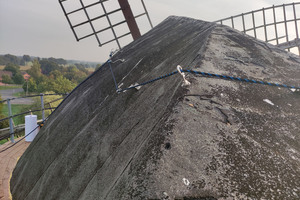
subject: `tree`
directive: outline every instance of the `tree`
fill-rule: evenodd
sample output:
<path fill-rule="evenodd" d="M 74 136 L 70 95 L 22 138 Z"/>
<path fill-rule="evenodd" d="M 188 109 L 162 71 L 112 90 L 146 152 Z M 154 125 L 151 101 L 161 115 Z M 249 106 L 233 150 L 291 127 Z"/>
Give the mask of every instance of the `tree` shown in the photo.
<path fill-rule="evenodd" d="M 31 68 L 32 69 L 27 70 L 27 72 L 32 78 L 37 80 L 42 74 L 41 73 L 41 67 L 39 61 L 35 59 L 33 62 L 33 64 Z"/>
<path fill-rule="evenodd" d="M 0 55 L 0 65 L 5 65 L 9 63 L 15 64 L 17 65 L 21 64 L 23 59 L 20 58 L 16 56 L 9 54 L 5 54 L 7 55 Z"/>
<path fill-rule="evenodd" d="M 25 80 L 24 79 L 23 75 L 19 72 L 15 74 L 12 78 L 12 80 L 13 80 L 15 84 L 23 84 Z"/>
<path fill-rule="evenodd" d="M 55 70 L 51 72 L 49 76 L 49 78 L 53 79 L 57 79 L 58 77 L 63 75 L 61 71 L 57 70 Z"/>
<path fill-rule="evenodd" d="M 29 80 L 23 84 L 23 90 L 25 91 L 32 92 L 36 92 L 37 90 L 37 85 L 35 80 L 33 79 L 35 78 L 29 78 Z"/>
<path fill-rule="evenodd" d="M 43 76 L 42 77 L 40 80 L 39 84 L 37 84 L 37 92 L 40 93 L 45 93 L 47 91 L 51 91 L 53 87 L 53 80 L 48 78 L 49 77 Z"/>
<path fill-rule="evenodd" d="M 78 65 L 71 65 L 70 67 L 65 68 L 64 74 L 63 72 L 64 77 L 77 84 L 78 84 L 83 81 L 83 80 L 87 78 L 88 74 L 88 70 L 87 70 L 81 66 Z M 79 70 L 78 67 L 78 66 L 79 66 Z"/>
<path fill-rule="evenodd" d="M 41 60 L 40 62 L 42 73 L 46 75 L 49 75 L 52 71 L 59 70 L 61 71 L 62 69 L 62 67 L 61 67 L 56 63 L 52 61 L 45 60 Z"/>
<path fill-rule="evenodd" d="M 71 92 L 76 86 L 76 84 L 75 84 L 66 78 L 62 76 L 59 76 L 55 81 L 54 83 L 53 81 L 53 88 L 52 90 L 56 93 L 64 93 Z"/>
<path fill-rule="evenodd" d="M 13 81 L 9 75 L 4 75 L 6 74 L 2 75 L 2 82 L 8 84 L 12 84 L 13 82 Z"/>
<path fill-rule="evenodd" d="M 4 54 L 5 61 L 6 59 L 6 65 L 8 63 L 12 63 L 17 65 L 20 64 L 20 59 L 16 56 L 10 54 L 6 54 L 5 56 Z"/>
<path fill-rule="evenodd" d="M 75 65 L 77 68 L 78 69 L 83 72 L 87 74 L 88 74 L 88 70 L 81 64 L 75 64 Z"/>
<path fill-rule="evenodd" d="M 67 63 L 67 61 L 61 58 L 56 59 L 56 58 L 51 57 L 47 59 L 47 60 L 55 63 L 61 65 L 66 65 Z"/>
<path fill-rule="evenodd" d="M 64 77 L 73 82 L 74 83 L 78 84 L 84 80 L 85 78 L 86 80 L 87 75 L 83 72 L 78 70 L 76 71 L 68 72 L 64 74 Z"/>
<path fill-rule="evenodd" d="M 6 65 L 4 69 L 4 71 L 8 71 L 12 72 L 13 76 L 18 73 L 20 73 L 20 66 L 15 64 L 9 63 L 7 64 Z"/>
<path fill-rule="evenodd" d="M 28 55 L 23 55 L 23 60 L 26 62 L 30 62 L 31 61 L 31 57 Z"/>

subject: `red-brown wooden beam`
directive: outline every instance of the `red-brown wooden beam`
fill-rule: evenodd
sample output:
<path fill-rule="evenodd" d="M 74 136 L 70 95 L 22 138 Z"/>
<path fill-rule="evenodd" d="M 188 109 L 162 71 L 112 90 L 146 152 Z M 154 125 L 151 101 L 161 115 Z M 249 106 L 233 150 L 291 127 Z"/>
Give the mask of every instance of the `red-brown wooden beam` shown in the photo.
<path fill-rule="evenodd" d="M 130 6 L 128 2 L 128 0 L 118 0 L 119 4 L 121 8 L 126 21 L 132 36 L 134 40 L 138 39 L 141 35 L 138 27 L 133 14 Z"/>

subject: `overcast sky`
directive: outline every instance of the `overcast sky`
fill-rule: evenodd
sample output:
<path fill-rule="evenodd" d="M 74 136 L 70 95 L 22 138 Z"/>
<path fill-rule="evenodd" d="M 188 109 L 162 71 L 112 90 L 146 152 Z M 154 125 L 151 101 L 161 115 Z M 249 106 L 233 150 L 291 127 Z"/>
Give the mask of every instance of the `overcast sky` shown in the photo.
<path fill-rule="evenodd" d="M 0 54 L 29 55 L 43 57 L 50 57 L 79 60 L 102 62 L 107 59 L 110 51 L 118 47 L 115 43 L 99 47 L 95 38 L 91 37 L 77 42 L 71 30 L 60 6 L 58 0 L 0 0 Z M 295 2 L 288 0 L 207 0 L 144 0 L 151 18 L 154 26 L 161 22 L 170 15 L 186 16 L 207 21 L 213 21 L 264 7 Z M 140 0 L 129 0 L 134 13 L 138 14 L 141 10 Z M 138 22 L 141 26 L 142 34 L 149 29 L 146 18 L 142 17 Z M 79 0 L 69 0 L 71 6 L 72 2 L 79 2 Z M 118 0 L 110 0 L 114 4 Z M 85 0 L 88 1 L 96 1 L 94 0 Z"/>

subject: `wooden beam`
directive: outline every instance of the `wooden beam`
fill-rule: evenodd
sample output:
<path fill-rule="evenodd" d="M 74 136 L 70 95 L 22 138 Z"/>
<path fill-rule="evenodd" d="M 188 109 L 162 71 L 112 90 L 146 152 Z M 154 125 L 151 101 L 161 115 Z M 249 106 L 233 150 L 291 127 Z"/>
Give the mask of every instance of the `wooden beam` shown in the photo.
<path fill-rule="evenodd" d="M 141 35 L 138 27 L 134 16 L 132 12 L 131 8 L 128 2 L 128 0 L 118 0 L 119 3 L 121 8 L 126 21 L 132 36 L 134 40 L 138 39 Z"/>

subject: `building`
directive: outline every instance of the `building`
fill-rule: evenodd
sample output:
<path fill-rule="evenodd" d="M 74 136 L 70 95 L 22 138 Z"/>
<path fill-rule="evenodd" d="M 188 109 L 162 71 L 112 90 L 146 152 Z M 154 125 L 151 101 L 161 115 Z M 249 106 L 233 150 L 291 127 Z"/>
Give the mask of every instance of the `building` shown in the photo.
<path fill-rule="evenodd" d="M 30 77 L 30 75 L 28 73 L 24 72 L 22 72 L 23 77 L 25 81 L 28 81 Z"/>

